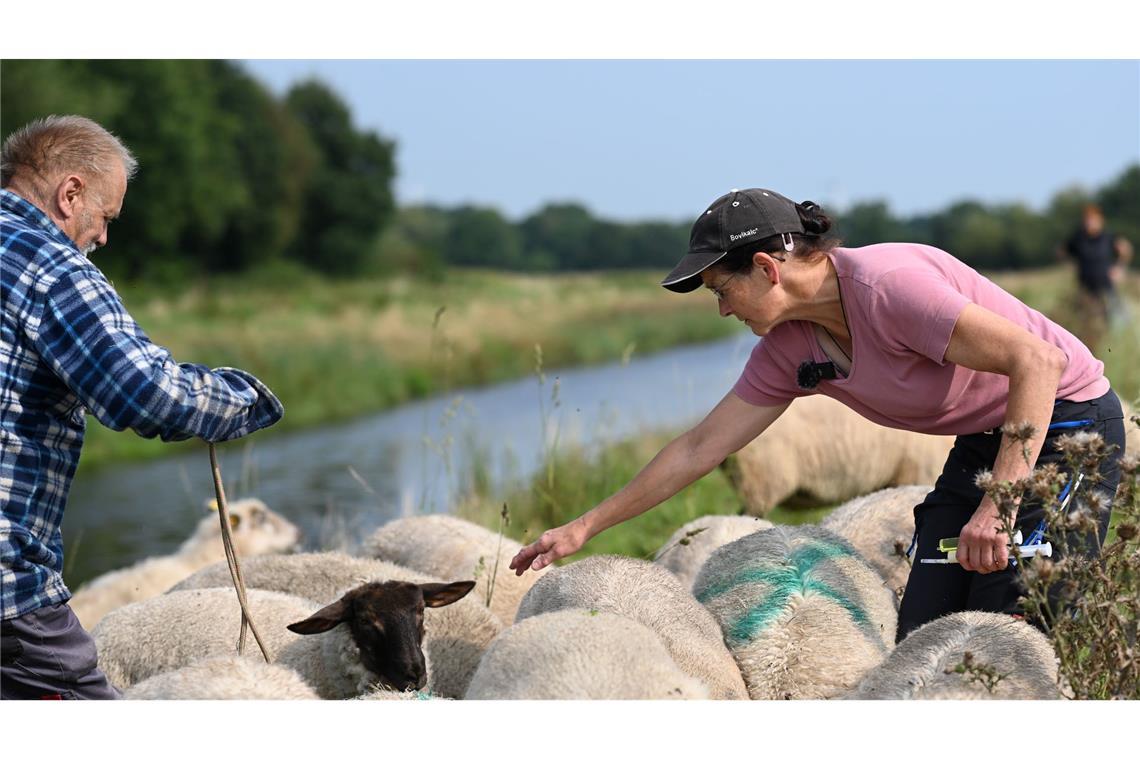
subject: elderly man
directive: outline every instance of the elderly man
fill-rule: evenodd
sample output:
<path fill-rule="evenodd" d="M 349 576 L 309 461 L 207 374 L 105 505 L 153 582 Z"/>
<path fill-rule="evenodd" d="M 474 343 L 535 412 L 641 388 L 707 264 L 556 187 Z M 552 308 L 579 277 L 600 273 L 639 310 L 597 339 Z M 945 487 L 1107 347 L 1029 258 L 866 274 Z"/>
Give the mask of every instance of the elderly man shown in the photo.
<path fill-rule="evenodd" d="M 60 524 L 83 441 L 86 412 L 114 430 L 132 429 L 140 435 L 170 441 L 198 437 L 212 442 L 234 439 L 275 423 L 284 414 L 282 405 L 263 383 L 241 370 L 175 363 L 169 352 L 151 342 L 126 311 L 113 287 L 86 256 L 107 242 L 109 223 L 120 215 L 126 188 L 138 162 L 119 140 L 92 120 L 76 116 L 50 117 L 33 122 L 10 135 L 3 145 L 0 199 L 0 483 L 0 559 L 2 563 L 0 697 L 29 699 L 115 698 L 119 695 L 96 665 L 95 646 L 66 603 L 71 596 L 61 577 L 63 562 Z"/>

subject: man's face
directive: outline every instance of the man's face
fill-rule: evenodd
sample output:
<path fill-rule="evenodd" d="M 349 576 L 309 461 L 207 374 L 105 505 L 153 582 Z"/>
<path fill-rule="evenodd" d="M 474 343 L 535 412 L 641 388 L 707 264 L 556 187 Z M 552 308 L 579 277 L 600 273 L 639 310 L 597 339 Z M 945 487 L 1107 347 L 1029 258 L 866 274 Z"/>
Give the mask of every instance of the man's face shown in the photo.
<path fill-rule="evenodd" d="M 101 181 L 96 180 L 88 183 L 76 204 L 76 213 L 70 230 L 65 229 L 78 248 L 86 256 L 107 243 L 109 223 L 116 218 L 120 213 L 126 189 L 125 169 L 118 165 L 115 171 Z"/>
<path fill-rule="evenodd" d="M 1084 214 L 1084 226 L 1086 231 L 1089 235 L 1096 236 L 1102 231 L 1104 224 L 1103 215 L 1094 211 L 1086 211 Z"/>

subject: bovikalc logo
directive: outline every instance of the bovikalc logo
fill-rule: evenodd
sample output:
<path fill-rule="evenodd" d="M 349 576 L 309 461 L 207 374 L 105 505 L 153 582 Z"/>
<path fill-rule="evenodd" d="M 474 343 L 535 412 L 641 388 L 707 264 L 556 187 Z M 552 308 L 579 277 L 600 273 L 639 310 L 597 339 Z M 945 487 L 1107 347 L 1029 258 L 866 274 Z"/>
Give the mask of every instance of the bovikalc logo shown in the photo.
<path fill-rule="evenodd" d="M 758 233 L 758 228 L 754 228 L 735 234 L 730 234 L 730 242 L 734 242 L 745 237 L 753 235 Z"/>

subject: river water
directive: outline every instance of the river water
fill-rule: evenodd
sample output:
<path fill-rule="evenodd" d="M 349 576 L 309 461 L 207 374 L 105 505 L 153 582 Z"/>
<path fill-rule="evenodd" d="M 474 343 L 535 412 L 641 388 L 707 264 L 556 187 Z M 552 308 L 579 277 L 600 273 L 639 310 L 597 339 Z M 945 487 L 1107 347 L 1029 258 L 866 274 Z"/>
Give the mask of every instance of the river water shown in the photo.
<path fill-rule="evenodd" d="M 646 431 L 681 427 L 699 420 L 732 387 L 757 339 L 749 332 L 727 340 L 678 348 L 613 364 L 549 372 L 491 386 L 463 390 L 409 404 L 340 425 L 223 444 L 218 450 L 228 500 L 255 495 L 302 528 L 306 549 L 350 548 L 371 531 L 393 517 L 420 512 L 448 511 L 465 490 L 477 461 L 496 489 L 530 476 L 541 464 L 544 447 L 578 444 L 589 449 Z M 174 552 L 205 513 L 202 504 L 214 494 L 206 447 L 195 447 L 192 451 L 153 461 L 78 472 L 73 484 L 63 525 L 65 544 L 65 579 L 74 588 L 86 579 L 149 556 Z"/>

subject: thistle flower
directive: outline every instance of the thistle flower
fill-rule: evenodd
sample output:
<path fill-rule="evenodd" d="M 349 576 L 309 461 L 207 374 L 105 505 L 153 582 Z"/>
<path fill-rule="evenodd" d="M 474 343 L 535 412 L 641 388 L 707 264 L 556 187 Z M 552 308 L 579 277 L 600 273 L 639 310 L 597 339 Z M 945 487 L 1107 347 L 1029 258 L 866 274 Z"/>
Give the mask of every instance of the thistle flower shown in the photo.
<path fill-rule="evenodd" d="M 1059 437 L 1054 444 L 1056 449 L 1077 466 L 1081 470 L 1095 471 L 1110 452 L 1110 447 L 1098 433 L 1087 432 L 1083 431 Z"/>
<path fill-rule="evenodd" d="M 1119 464 L 1122 474 L 1129 475 L 1140 469 L 1140 453 L 1128 453 L 1119 460 Z"/>
<path fill-rule="evenodd" d="M 1035 558 L 1029 565 L 1025 571 L 1026 582 L 1032 585 L 1038 582 L 1047 584 L 1051 580 L 1054 575 L 1055 563 L 1049 559 L 1045 558 Z"/>
<path fill-rule="evenodd" d="M 974 481 L 975 486 L 987 493 L 993 491 L 998 483 L 991 470 L 983 469 L 976 474 Z"/>
<path fill-rule="evenodd" d="M 1036 501 L 1051 502 L 1059 492 L 1068 476 L 1062 473 L 1058 465 L 1051 462 L 1037 467 L 1028 479 L 1026 490 Z"/>
<path fill-rule="evenodd" d="M 1027 420 L 1019 423 L 1007 423 L 1001 427 L 1001 433 L 1015 441 L 1023 442 L 1033 439 L 1037 433 L 1037 427 Z"/>

